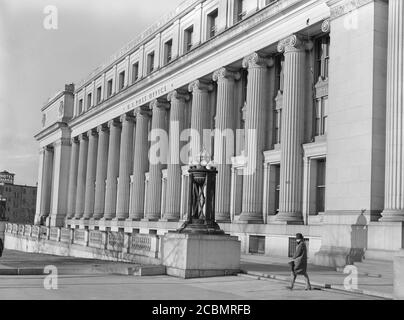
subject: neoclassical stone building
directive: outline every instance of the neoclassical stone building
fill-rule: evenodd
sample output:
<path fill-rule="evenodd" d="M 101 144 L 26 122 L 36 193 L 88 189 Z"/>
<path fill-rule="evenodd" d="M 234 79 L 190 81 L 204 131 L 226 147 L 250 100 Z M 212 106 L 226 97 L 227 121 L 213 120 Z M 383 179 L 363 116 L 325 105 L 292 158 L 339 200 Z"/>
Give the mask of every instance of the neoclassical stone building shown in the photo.
<path fill-rule="evenodd" d="M 35 136 L 40 145 L 40 158 L 36 223 L 74 228 L 163 234 L 180 226 L 188 211 L 188 162 L 179 157 L 180 150 L 188 150 L 189 159 L 204 147 L 211 155 L 218 168 L 216 191 L 216 218 L 226 232 L 241 238 L 243 253 L 289 256 L 294 248 L 293 235 L 302 232 L 308 240 L 310 258 L 320 265 L 340 265 L 362 258 L 391 259 L 394 251 L 402 247 L 404 212 L 404 162 L 402 157 L 404 81 L 404 2 L 397 0 L 188 0 L 149 28 L 80 83 L 67 85 L 42 108 L 42 131 Z M 191 128 L 202 136 L 205 129 L 231 130 L 234 139 L 183 140 L 179 133 Z M 169 134 L 159 155 L 168 161 L 157 162 L 149 160 L 149 149 L 159 142 L 149 133 L 159 129 Z"/>

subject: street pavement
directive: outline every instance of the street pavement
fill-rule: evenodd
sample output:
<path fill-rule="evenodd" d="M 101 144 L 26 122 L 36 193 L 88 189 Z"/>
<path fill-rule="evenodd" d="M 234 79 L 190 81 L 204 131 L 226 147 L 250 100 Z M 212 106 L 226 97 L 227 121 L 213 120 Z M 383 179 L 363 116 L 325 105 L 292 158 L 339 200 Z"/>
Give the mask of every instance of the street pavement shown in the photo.
<path fill-rule="evenodd" d="M 0 261 L 0 268 L 14 268 L 24 266 L 40 268 L 50 264 L 65 270 L 65 274 L 60 274 L 51 280 L 54 289 L 49 288 L 49 275 L 0 275 L 0 300 L 17 299 L 43 299 L 47 300 L 84 299 L 110 299 L 119 300 L 123 299 L 200 300 L 245 300 L 249 299 L 272 300 L 286 299 L 295 300 L 366 300 L 378 298 L 361 294 L 330 290 L 319 290 L 305 291 L 303 286 L 298 284 L 292 292 L 286 288 L 287 282 L 274 279 L 259 280 L 247 275 L 191 279 L 181 279 L 164 275 L 143 277 L 102 273 L 92 274 L 88 273 L 80 274 L 80 270 L 87 271 L 87 266 L 97 264 L 111 264 L 111 262 L 76 258 L 24 253 L 15 251 L 6 250 Z M 67 272 L 70 267 L 71 275 Z"/>

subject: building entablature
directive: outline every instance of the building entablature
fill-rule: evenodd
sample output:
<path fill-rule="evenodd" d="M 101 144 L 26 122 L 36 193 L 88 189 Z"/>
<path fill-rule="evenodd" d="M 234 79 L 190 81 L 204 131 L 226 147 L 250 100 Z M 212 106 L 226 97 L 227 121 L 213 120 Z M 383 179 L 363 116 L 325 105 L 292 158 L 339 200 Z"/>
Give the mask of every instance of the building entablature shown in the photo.
<path fill-rule="evenodd" d="M 277 5 L 267 7 L 255 13 L 241 22 L 229 28 L 224 32 L 199 45 L 197 50 L 192 50 L 174 61 L 154 71 L 146 77 L 127 86 L 122 90 L 102 101 L 79 116 L 75 116 L 69 123 L 74 135 L 79 134 L 83 130 L 87 130 L 91 126 L 95 126 L 112 118 L 146 104 L 157 97 L 166 95 L 172 90 L 187 86 L 190 82 L 203 77 L 222 67 L 224 61 L 228 60 L 228 65 L 236 63 L 241 68 L 242 59 L 253 52 L 265 49 L 265 55 L 277 54 L 277 43 L 297 30 L 306 28 L 306 18 L 302 24 L 302 16 L 307 17 L 308 15 L 313 17 L 310 21 L 311 27 L 316 26 L 318 33 L 321 33 L 321 24 L 329 15 L 329 8 L 324 4 L 314 6 L 311 2 L 306 1 L 296 11 L 296 6 L 299 1 L 293 0 L 283 0 Z M 247 40 L 253 37 L 263 39 L 252 44 Z M 248 46 L 241 45 L 248 41 Z M 282 11 L 282 18 L 278 15 Z M 88 126 L 81 125 L 88 122 Z M 276 30 L 280 32 L 272 32 Z"/>

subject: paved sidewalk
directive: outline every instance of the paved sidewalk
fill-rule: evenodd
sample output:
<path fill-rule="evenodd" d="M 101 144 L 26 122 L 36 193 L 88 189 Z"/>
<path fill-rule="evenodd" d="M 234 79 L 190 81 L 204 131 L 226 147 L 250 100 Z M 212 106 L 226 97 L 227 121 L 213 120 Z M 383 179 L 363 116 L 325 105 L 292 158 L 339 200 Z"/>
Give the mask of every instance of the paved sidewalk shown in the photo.
<path fill-rule="evenodd" d="M 56 267 L 59 275 L 70 275 L 83 274 L 106 273 L 104 274 L 116 273 L 125 274 L 128 269 L 137 267 L 140 265 L 121 262 L 115 262 L 100 260 L 61 256 L 34 253 L 30 253 L 12 250 L 4 250 L 3 255 L 0 259 L 0 275 L 40 275 L 44 274 L 44 268 L 51 265 Z"/>
<path fill-rule="evenodd" d="M 355 264 L 358 271 L 358 290 L 355 292 L 379 297 L 393 299 L 393 262 L 371 261 L 372 260 Z M 241 260 L 241 268 L 243 272 L 255 276 L 283 280 L 290 280 L 290 271 L 288 263 L 290 259 L 282 257 L 273 257 L 253 255 L 242 255 Z M 328 267 L 317 266 L 309 263 L 308 268 L 308 272 L 312 285 L 323 288 L 329 288 L 339 290 L 347 291 L 344 286 L 344 279 L 350 274 L 343 274 L 343 268 L 336 269 Z M 298 276 L 297 283 L 304 283 L 304 278 Z"/>

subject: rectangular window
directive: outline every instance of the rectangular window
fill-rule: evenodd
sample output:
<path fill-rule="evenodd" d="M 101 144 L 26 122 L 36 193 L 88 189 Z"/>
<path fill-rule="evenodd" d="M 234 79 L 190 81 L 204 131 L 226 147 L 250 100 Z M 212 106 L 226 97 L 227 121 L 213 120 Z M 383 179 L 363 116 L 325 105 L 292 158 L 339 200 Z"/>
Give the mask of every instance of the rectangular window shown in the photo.
<path fill-rule="evenodd" d="M 87 96 L 87 109 L 90 109 L 92 105 L 92 95 L 90 92 Z"/>
<path fill-rule="evenodd" d="M 96 92 L 97 96 L 97 99 L 96 97 L 97 101 L 97 104 L 100 103 L 101 99 L 102 99 L 102 95 L 100 94 L 102 94 L 102 90 L 101 86 L 97 88 L 97 94 Z"/>
<path fill-rule="evenodd" d="M 113 81 L 111 78 L 107 83 L 107 98 L 111 96 L 112 94 L 113 85 Z"/>
<path fill-rule="evenodd" d="M 172 59 L 172 40 L 168 40 L 170 41 L 165 42 L 164 47 L 164 64 L 165 64 L 169 63 Z"/>
<path fill-rule="evenodd" d="M 153 72 L 154 68 L 154 51 L 150 53 L 147 56 L 147 74 L 151 74 L 149 73 Z"/>
<path fill-rule="evenodd" d="M 122 90 L 124 88 L 125 82 L 125 71 L 123 71 L 119 73 L 119 90 Z"/>
<path fill-rule="evenodd" d="M 327 132 L 328 109 L 328 97 L 326 96 L 316 100 L 315 111 L 316 116 L 315 121 L 315 130 L 316 136 L 321 136 L 326 134 Z"/>
<path fill-rule="evenodd" d="M 137 62 L 132 65 L 132 83 L 136 82 L 138 80 L 139 76 L 139 63 Z"/>
<path fill-rule="evenodd" d="M 265 236 L 260 236 L 250 235 L 249 238 L 249 253 L 256 254 L 265 254 Z"/>
<path fill-rule="evenodd" d="M 209 14 L 208 13 L 207 22 L 207 39 L 209 39 L 215 36 L 216 35 L 217 27 L 218 9 L 215 10 Z"/>
<path fill-rule="evenodd" d="M 326 159 L 322 159 L 317 161 L 317 171 L 316 192 L 316 213 L 324 212 L 325 208 L 325 194 L 326 172 Z"/>
<path fill-rule="evenodd" d="M 275 174 L 275 211 L 277 215 L 279 212 L 279 208 L 280 190 L 280 165 L 276 165 L 274 166 Z"/>
<path fill-rule="evenodd" d="M 282 109 L 279 109 L 279 108 L 274 111 L 274 144 L 279 144 L 281 141 L 281 125 L 282 113 Z"/>
<path fill-rule="evenodd" d="M 80 99 L 79 102 L 78 110 L 78 114 L 81 114 L 83 110 L 83 99 Z"/>
<path fill-rule="evenodd" d="M 328 78 L 329 72 L 329 61 L 330 43 L 330 39 L 329 35 L 326 35 L 326 36 L 319 38 L 315 41 L 315 54 L 316 58 L 315 69 L 315 74 L 316 76 L 315 81 L 321 77 L 324 79 Z"/>
<path fill-rule="evenodd" d="M 184 51 L 185 53 L 191 50 L 192 46 L 193 36 L 193 26 L 192 26 L 188 28 L 184 31 Z"/>

